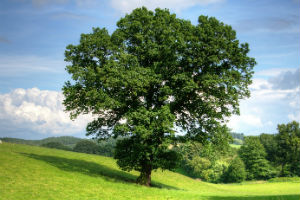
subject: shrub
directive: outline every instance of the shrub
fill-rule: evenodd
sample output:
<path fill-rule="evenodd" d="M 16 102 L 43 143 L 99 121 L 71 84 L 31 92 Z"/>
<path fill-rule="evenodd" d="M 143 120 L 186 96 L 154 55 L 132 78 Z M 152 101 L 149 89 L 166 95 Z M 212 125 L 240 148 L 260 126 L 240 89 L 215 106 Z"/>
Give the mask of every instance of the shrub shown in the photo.
<path fill-rule="evenodd" d="M 226 171 L 223 175 L 223 181 L 227 183 L 235 183 L 235 182 L 239 183 L 245 180 L 246 176 L 245 166 L 242 160 L 238 157 L 234 158 L 228 167 Z"/>

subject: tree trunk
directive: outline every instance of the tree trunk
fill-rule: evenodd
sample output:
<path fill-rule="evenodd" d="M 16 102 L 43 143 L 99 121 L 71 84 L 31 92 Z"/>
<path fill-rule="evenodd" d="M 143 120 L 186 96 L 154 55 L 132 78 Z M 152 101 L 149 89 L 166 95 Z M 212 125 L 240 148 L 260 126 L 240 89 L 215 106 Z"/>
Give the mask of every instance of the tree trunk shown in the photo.
<path fill-rule="evenodd" d="M 142 168 L 140 175 L 137 179 L 137 183 L 143 185 L 147 186 L 151 186 L 151 176 L 152 166 L 150 165 L 144 165 Z"/>

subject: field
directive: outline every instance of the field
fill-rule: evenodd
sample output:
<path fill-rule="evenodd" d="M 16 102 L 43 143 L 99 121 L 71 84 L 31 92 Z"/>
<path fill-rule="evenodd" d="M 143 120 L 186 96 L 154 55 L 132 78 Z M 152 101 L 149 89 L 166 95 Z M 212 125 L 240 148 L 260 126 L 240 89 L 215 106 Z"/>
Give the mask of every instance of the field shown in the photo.
<path fill-rule="evenodd" d="M 78 200 L 89 199 L 93 200 L 100 199 L 200 199 L 212 200 L 269 199 L 300 199 L 300 181 L 280 182 L 245 182 L 241 184 L 212 184 L 203 182 L 189 178 L 180 174 L 168 171 L 159 171 L 154 172 L 152 178 L 154 187 L 149 188 L 137 185 L 134 182 L 138 174 L 137 172 L 124 172 L 119 169 L 112 158 L 71 152 L 19 144 L 12 144 L 3 142 L 0 146 L 0 200 L 27 200 L 48 199 Z"/>

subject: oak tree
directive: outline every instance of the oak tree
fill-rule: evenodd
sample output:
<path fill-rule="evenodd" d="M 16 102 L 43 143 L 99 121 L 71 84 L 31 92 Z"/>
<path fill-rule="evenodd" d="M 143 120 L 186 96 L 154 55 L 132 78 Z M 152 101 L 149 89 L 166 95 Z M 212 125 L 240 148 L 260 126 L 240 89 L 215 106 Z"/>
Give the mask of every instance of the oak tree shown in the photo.
<path fill-rule="evenodd" d="M 96 118 L 87 125 L 87 134 L 102 139 L 112 137 L 123 137 L 116 145 L 115 157 L 119 166 L 124 170 L 136 170 L 140 172 L 138 183 L 149 186 L 151 182 L 151 172 L 157 168 L 170 169 L 176 166 L 177 154 L 169 147 L 176 139 L 176 132 L 182 131 L 186 140 L 209 141 L 220 128 L 220 123 L 228 116 L 239 113 L 239 100 L 249 96 L 248 86 L 251 82 L 255 60 L 248 56 L 249 48 L 247 43 L 240 43 L 232 27 L 223 23 L 212 17 L 200 16 L 196 25 L 187 20 L 177 18 L 175 14 L 171 14 L 167 9 L 158 9 L 151 11 L 143 7 L 134 10 L 118 21 L 116 29 L 111 34 L 104 28 L 94 28 L 91 33 L 81 35 L 79 44 L 66 46 L 65 60 L 71 64 L 66 67 L 67 72 L 72 75 L 72 80 L 65 83 L 63 90 L 65 97 L 64 103 L 66 110 L 71 112 L 71 118 L 75 118 L 82 113 L 92 113 Z"/>

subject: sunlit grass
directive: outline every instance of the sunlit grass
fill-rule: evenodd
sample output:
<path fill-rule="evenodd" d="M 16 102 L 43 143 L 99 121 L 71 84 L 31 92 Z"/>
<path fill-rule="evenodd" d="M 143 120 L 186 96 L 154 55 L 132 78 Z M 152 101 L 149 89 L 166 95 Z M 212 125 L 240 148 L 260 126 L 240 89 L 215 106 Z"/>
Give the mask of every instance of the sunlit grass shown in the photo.
<path fill-rule="evenodd" d="M 229 145 L 234 148 L 238 149 L 243 145 L 232 144 Z"/>
<path fill-rule="evenodd" d="M 149 188 L 135 184 L 135 180 L 138 175 L 137 171 L 129 173 L 120 170 L 112 158 L 38 147 L 32 146 L 4 143 L 0 145 L 0 199 L 6 200 L 59 199 L 76 199 L 80 200 L 85 199 L 190 199 L 206 199 L 211 200 L 228 199 L 300 199 L 300 182 L 263 182 L 235 184 L 214 184 L 198 181 L 174 172 L 159 170 L 153 173 L 152 179 L 154 187 Z"/>

